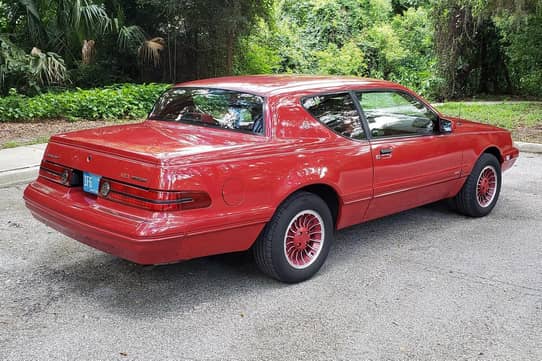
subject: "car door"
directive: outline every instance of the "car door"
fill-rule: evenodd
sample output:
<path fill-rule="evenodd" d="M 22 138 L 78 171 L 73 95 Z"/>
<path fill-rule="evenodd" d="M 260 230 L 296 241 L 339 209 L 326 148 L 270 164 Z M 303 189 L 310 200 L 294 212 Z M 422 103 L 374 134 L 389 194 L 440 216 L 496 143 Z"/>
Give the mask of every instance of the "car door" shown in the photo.
<path fill-rule="evenodd" d="M 342 202 L 337 224 L 337 228 L 342 228 L 362 222 L 373 195 L 373 177 L 371 148 L 368 138 L 366 128 L 353 95 L 349 92 L 340 92 L 304 97 L 302 101 L 303 106 L 316 120 L 336 134 L 327 140 L 325 144 L 319 145 L 320 150 L 325 156 L 325 160 L 322 164 L 328 171 L 327 178 L 333 180 L 340 192 Z"/>
<path fill-rule="evenodd" d="M 439 133 L 438 116 L 419 99 L 405 92 L 396 90 L 383 90 L 381 91 L 360 91 L 356 93 L 364 119 L 369 130 L 371 149 L 373 160 L 373 198 L 367 210 L 366 219 L 372 219 L 452 196 L 460 177 L 461 151 L 455 143 L 453 133 Z"/>

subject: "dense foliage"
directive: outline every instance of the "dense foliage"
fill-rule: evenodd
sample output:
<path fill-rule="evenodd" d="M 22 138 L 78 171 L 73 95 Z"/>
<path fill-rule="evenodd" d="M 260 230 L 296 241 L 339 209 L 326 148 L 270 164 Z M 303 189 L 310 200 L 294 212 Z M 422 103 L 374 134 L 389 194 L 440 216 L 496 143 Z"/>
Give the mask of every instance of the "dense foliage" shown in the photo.
<path fill-rule="evenodd" d="M 440 0 L 432 2 L 432 17 L 434 22 L 436 58 L 438 62 L 438 69 L 444 80 L 438 93 L 445 97 L 459 97 L 481 93 L 497 94 L 508 93 L 542 96 L 542 87 L 533 85 L 542 82 L 540 69 L 542 64 L 542 3 L 538 0 Z"/>
<path fill-rule="evenodd" d="M 0 0 L 0 94 L 7 94 L 11 88 L 30 96 L 53 88 L 95 87 L 122 82 L 171 82 L 237 73 L 303 73 L 355 75 L 389 79 L 402 83 L 432 98 L 464 97 L 476 94 L 513 94 L 542 96 L 542 3 L 538 0 L 252 0 L 131 0 Z"/>
<path fill-rule="evenodd" d="M 337 74 L 365 76 L 390 79 L 407 85 L 427 94 L 439 79 L 435 71 L 435 60 L 433 53 L 432 25 L 428 10 L 422 7 L 394 8 L 392 2 L 383 0 L 343 0 L 302 2 L 294 0 L 282 0 L 277 3 L 272 22 L 259 22 L 257 30 L 244 40 L 244 50 L 239 56 L 239 73 L 252 72 L 271 72 Z"/>
<path fill-rule="evenodd" d="M 35 93 L 51 86 L 75 86 L 90 87 L 121 82 L 144 81 L 173 82 L 228 74 L 232 72 L 234 59 L 239 39 L 249 33 L 256 19 L 265 18 L 271 7 L 271 0 L 230 0 L 224 1 L 202 0 L 22 0 L 0 0 L 0 91 L 5 94 L 10 87 L 26 93 Z M 29 75 L 38 70 L 39 75 Z"/>
<path fill-rule="evenodd" d="M 22 121 L 35 119 L 65 118 L 74 120 L 78 118 L 94 119 L 142 118 L 147 115 L 157 98 L 169 86 L 162 84 L 135 85 L 131 84 L 120 84 L 113 86 L 108 86 L 103 88 L 86 90 L 80 89 L 55 93 L 49 92 L 30 97 L 19 94 L 12 91 L 10 95 L 0 98 L 0 121 Z"/>
<path fill-rule="evenodd" d="M 501 1 L 495 0 L 322 0 L 309 1 L 278 0 L 270 21 L 258 23 L 258 29 L 241 43 L 245 50 L 239 54 L 239 73 L 252 72 L 281 72 L 361 75 L 397 81 L 433 98 L 463 97 L 478 94 L 517 94 L 541 96 L 542 42 L 542 3 L 532 0 Z"/>

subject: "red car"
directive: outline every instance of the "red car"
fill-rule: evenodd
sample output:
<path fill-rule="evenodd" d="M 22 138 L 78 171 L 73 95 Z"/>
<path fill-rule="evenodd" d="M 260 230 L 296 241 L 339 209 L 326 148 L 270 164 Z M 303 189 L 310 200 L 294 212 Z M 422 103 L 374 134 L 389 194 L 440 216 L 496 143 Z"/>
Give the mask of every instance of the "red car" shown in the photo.
<path fill-rule="evenodd" d="M 385 81 L 343 77 L 289 76 L 242 76 L 193 81 L 174 86 L 160 97 L 146 121 L 140 124 L 120 125 L 56 135 L 51 138 L 42 162 L 38 179 L 27 187 L 24 194 L 26 205 L 37 219 L 65 234 L 95 248 L 140 264 L 161 264 L 210 255 L 252 249 L 258 266 L 268 275 L 285 282 L 298 282 L 313 276 L 324 262 L 332 244 L 335 230 L 439 200 L 450 199 L 459 212 L 474 217 L 488 215 L 496 204 L 501 186 L 501 172 L 511 167 L 519 155 L 508 131 L 492 126 L 444 116 L 411 91 L 397 84 Z"/>

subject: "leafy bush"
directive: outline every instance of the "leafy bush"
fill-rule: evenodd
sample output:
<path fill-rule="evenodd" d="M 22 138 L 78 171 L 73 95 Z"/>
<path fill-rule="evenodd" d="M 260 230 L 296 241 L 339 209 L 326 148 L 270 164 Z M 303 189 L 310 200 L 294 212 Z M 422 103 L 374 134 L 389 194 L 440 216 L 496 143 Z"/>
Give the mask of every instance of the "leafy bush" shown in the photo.
<path fill-rule="evenodd" d="M 323 74 L 340 75 L 351 75 L 362 76 L 366 74 L 367 70 L 367 65 L 364 59 L 364 54 L 354 42 L 350 41 L 341 48 L 339 48 L 333 43 L 329 43 L 327 48 L 325 50 L 315 52 L 318 62 L 319 72 Z"/>
<path fill-rule="evenodd" d="M 169 85 L 163 84 L 148 84 L 144 85 L 128 84 L 119 84 L 107 87 L 85 90 L 80 89 L 58 93 L 45 93 L 32 97 L 27 97 L 12 91 L 9 96 L 0 98 L 0 122 L 21 121 L 36 119 L 65 118 L 74 120 L 78 118 L 93 119 L 140 118 L 147 115 L 157 98 Z"/>
<path fill-rule="evenodd" d="M 79 87 L 84 89 L 101 87 L 108 84 L 126 82 L 122 80 L 112 81 L 113 76 L 112 72 L 111 65 L 103 64 L 102 62 L 98 62 L 91 64 L 85 64 L 81 62 L 77 62 L 74 68 L 70 72 L 70 76 L 72 83 L 77 85 Z"/>
<path fill-rule="evenodd" d="M 239 43 L 234 66 L 234 74 L 263 74 L 276 72 L 280 67 L 281 58 L 278 53 L 279 42 L 273 32 L 265 22 L 261 21 L 256 25 L 257 27 L 253 34 L 241 39 Z"/>

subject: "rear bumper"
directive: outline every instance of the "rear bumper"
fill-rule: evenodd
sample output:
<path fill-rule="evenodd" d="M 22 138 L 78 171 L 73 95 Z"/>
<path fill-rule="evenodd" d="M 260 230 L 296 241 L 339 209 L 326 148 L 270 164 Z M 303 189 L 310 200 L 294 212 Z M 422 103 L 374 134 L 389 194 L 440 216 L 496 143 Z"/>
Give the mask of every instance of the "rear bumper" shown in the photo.
<path fill-rule="evenodd" d="M 35 181 L 27 187 L 24 194 L 26 205 L 36 219 L 73 239 L 102 251 L 139 264 L 155 264 L 168 263 L 216 254 L 246 250 L 250 247 L 266 223 L 259 221 L 248 224 L 227 224 L 204 231 L 192 230 L 189 224 L 172 222 L 172 217 L 152 218 L 145 219 L 117 212 L 108 211 L 104 208 L 78 201 L 77 196 L 65 195 L 61 197 L 52 188 Z"/>

